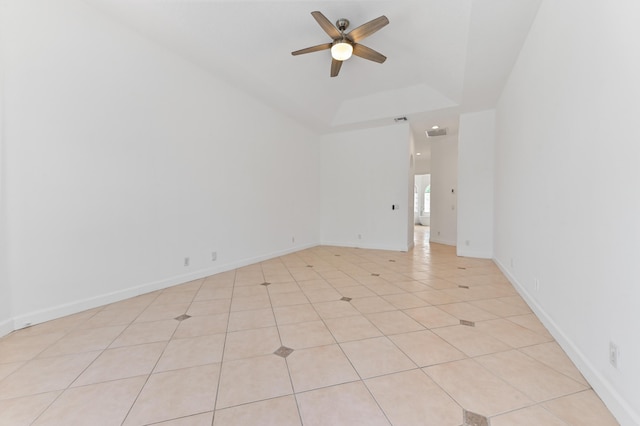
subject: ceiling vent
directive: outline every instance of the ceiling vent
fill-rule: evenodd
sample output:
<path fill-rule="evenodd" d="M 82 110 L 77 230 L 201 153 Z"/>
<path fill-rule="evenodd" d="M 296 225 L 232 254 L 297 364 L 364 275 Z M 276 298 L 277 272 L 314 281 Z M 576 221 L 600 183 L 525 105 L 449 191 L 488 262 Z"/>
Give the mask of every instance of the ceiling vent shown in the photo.
<path fill-rule="evenodd" d="M 405 116 L 401 116 L 403 117 L 398 117 L 394 118 L 395 123 L 396 122 L 399 122 L 408 121 L 407 117 Z"/>
<path fill-rule="evenodd" d="M 441 128 L 437 129 L 431 129 L 426 131 L 427 136 L 430 137 L 444 136 L 447 135 L 447 128 Z"/>

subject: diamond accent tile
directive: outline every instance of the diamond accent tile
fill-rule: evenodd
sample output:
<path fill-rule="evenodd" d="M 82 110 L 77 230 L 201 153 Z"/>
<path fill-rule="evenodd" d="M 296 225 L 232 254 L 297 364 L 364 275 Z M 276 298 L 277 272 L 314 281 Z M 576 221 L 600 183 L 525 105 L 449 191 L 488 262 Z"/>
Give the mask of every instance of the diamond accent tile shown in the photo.
<path fill-rule="evenodd" d="M 391 259 L 390 258 L 389 262 L 397 262 L 395 260 Z"/>
<path fill-rule="evenodd" d="M 458 267 L 458 269 L 464 270 L 468 269 L 465 267 Z"/>
<path fill-rule="evenodd" d="M 291 354 L 294 350 L 285 346 L 281 346 L 281 347 L 277 349 L 274 353 L 274 354 L 283 358 L 285 358 Z"/>
<path fill-rule="evenodd" d="M 465 285 L 458 285 L 459 288 L 468 289 L 469 289 L 469 286 Z"/>
<path fill-rule="evenodd" d="M 339 300 L 349 302 L 353 299 L 349 297 L 343 297 Z"/>
<path fill-rule="evenodd" d="M 313 268 L 313 265 L 306 265 L 307 268 Z"/>
<path fill-rule="evenodd" d="M 475 413 L 465 410 L 463 410 L 464 420 L 463 426 L 489 426 L 489 419 L 486 417 L 479 414 Z"/>
<path fill-rule="evenodd" d="M 376 276 L 377 277 L 381 275 L 377 273 L 376 273 L 372 273 L 371 276 Z"/>
<path fill-rule="evenodd" d="M 184 314 L 174 318 L 175 320 L 180 321 L 182 321 L 191 318 L 191 316 L 186 314 Z"/>
<path fill-rule="evenodd" d="M 475 327 L 475 322 L 461 319 L 460 322 L 460 324 L 466 326 Z"/>
<path fill-rule="evenodd" d="M 261 285 L 265 286 L 265 287 L 270 285 L 272 284 L 268 282 L 264 282 L 259 285 Z"/>

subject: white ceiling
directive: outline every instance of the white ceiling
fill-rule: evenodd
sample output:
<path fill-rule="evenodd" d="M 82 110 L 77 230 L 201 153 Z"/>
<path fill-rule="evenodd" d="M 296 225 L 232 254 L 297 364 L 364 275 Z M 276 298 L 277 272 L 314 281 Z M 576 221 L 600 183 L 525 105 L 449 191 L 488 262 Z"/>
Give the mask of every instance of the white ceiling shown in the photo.
<path fill-rule="evenodd" d="M 541 0 L 339 0 L 318 1 L 306 0 L 271 1 L 267 0 L 85 0 L 141 34 L 204 68 L 320 133 L 391 124 L 394 117 L 407 116 L 416 140 L 417 151 L 428 151 L 429 142 L 423 131 L 437 124 L 456 134 L 459 113 L 493 107 L 524 41 Z M 391 24 L 360 42 L 388 57 L 382 65 L 355 56 L 344 63 L 338 77 L 329 78 L 331 60 L 329 50 L 294 57 L 289 53 L 295 50 L 331 41 L 309 13 L 319 9 L 332 23 L 341 18 L 350 19 L 352 29 L 381 15 L 386 15 Z"/>

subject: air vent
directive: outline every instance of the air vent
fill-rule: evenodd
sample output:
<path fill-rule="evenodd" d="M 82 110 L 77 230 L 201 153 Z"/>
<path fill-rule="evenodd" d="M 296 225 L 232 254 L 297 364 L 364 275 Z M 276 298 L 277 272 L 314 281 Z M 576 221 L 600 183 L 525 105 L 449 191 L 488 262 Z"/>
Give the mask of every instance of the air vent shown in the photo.
<path fill-rule="evenodd" d="M 408 121 L 407 117 L 405 116 L 401 117 L 394 118 L 394 121 L 397 122 Z"/>
<path fill-rule="evenodd" d="M 431 129 L 426 131 L 427 136 L 430 137 L 445 136 L 447 133 L 447 128 L 441 128 L 437 129 Z"/>

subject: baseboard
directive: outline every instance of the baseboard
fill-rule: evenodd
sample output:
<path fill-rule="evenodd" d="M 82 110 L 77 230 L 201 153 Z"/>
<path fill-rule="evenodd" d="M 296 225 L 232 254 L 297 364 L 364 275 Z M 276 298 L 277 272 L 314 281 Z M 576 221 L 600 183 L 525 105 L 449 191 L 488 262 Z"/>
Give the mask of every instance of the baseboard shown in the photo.
<path fill-rule="evenodd" d="M 0 337 L 4 336 L 14 331 L 14 319 L 10 318 L 0 322 Z"/>
<path fill-rule="evenodd" d="M 628 403 L 573 342 L 537 302 L 533 296 L 527 291 L 498 259 L 493 258 L 494 262 L 507 278 L 536 315 L 552 335 L 607 407 L 622 426 L 640 426 L 640 414 Z"/>
<path fill-rule="evenodd" d="M 437 243 L 452 246 L 456 246 L 457 242 L 458 241 L 453 240 L 449 240 L 437 237 L 438 236 L 430 236 L 430 240 L 429 241 L 433 243 Z"/>
<path fill-rule="evenodd" d="M 402 245 L 395 245 L 373 244 L 358 242 L 342 242 L 328 241 L 324 241 L 320 243 L 323 246 L 331 246 L 351 248 L 357 248 L 377 250 L 396 251 L 407 252 L 409 249 L 408 245 L 400 246 Z"/>
<path fill-rule="evenodd" d="M 22 328 L 109 304 L 183 283 L 246 266 L 281 256 L 317 246 L 319 244 L 311 243 L 273 252 L 267 254 L 239 260 L 215 267 L 207 268 L 136 286 L 121 290 L 92 297 L 21 315 L 16 316 L 0 324 L 0 336 Z"/>
<path fill-rule="evenodd" d="M 484 251 L 479 251 L 467 250 L 459 245 L 457 247 L 457 255 L 463 257 L 479 258 L 486 259 L 492 259 L 494 255 L 490 252 Z"/>

